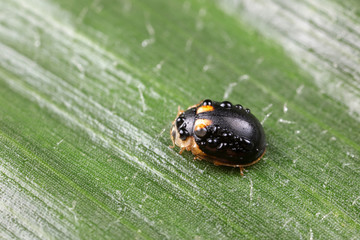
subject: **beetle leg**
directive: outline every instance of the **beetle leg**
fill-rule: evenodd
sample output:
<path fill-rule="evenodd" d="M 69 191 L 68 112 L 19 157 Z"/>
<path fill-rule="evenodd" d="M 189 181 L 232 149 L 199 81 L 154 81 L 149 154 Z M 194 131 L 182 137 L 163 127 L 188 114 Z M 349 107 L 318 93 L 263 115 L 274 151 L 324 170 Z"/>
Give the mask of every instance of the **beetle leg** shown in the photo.
<path fill-rule="evenodd" d="M 238 167 L 240 168 L 240 172 L 241 176 L 244 176 L 243 170 L 245 169 L 242 167 Z"/>
<path fill-rule="evenodd" d="M 174 145 L 171 146 L 170 144 L 169 148 L 173 149 L 175 147 L 175 143 L 173 138 L 171 136 L 172 144 Z M 170 133 L 171 135 L 171 132 Z"/>
<path fill-rule="evenodd" d="M 187 148 L 183 147 L 182 147 L 179 152 L 179 154 L 183 154 L 181 153 Z"/>
<path fill-rule="evenodd" d="M 215 160 L 214 162 L 213 160 L 213 164 L 216 166 L 220 166 L 224 164 L 220 164 L 222 163 Z"/>

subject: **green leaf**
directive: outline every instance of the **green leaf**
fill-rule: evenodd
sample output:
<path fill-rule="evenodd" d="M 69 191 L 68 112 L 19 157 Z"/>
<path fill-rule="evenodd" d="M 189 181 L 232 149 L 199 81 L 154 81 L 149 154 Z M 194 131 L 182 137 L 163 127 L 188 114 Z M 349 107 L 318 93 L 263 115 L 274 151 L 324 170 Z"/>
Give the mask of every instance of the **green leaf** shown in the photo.
<path fill-rule="evenodd" d="M 357 0 L 317 2 L 306 0 L 292 1 L 264 0 L 188 1 L 71 0 L 4 0 L 0 4 L 0 238 L 13 239 L 307 239 L 360 239 L 360 133 L 360 12 Z M 205 98 L 221 101 L 225 99 L 248 107 L 263 122 L 268 144 L 266 155 L 258 164 L 247 168 L 243 178 L 236 168 L 218 167 L 204 161 L 194 161 L 189 151 L 180 155 L 177 148 L 171 149 L 169 130 L 179 105 L 183 109 Z"/>

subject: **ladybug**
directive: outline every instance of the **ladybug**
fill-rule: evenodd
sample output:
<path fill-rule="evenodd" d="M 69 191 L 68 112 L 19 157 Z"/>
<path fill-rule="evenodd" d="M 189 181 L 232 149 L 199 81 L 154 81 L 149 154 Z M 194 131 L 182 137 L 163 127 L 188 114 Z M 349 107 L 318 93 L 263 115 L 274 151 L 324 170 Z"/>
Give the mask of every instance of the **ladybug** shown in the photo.
<path fill-rule="evenodd" d="M 234 105 L 228 101 L 218 102 L 207 99 L 196 105 L 191 106 L 185 111 L 178 109 L 177 117 L 172 124 L 170 133 L 173 146 L 177 145 L 180 149 L 180 155 L 184 150 L 191 151 L 195 159 L 206 160 L 221 166 L 239 167 L 242 176 L 243 174 L 243 168 L 257 163 L 265 154 L 266 142 L 264 130 L 259 120 L 240 104 Z"/>

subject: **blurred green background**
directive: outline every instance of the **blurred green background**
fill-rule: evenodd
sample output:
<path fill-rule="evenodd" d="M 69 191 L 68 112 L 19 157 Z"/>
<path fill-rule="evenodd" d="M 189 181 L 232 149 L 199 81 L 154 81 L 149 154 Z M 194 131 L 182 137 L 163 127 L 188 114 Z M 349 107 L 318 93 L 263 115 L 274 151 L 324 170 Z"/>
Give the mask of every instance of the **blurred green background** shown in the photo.
<path fill-rule="evenodd" d="M 6 0 L 0 2 L 0 238 L 7 239 L 301 239 L 360 239 L 360 67 L 360 3 L 356 1 L 265 0 L 173 1 L 156 0 L 146 1 L 116 0 Z M 240 176 L 239 169 L 215 166 L 205 161 L 194 161 L 190 153 L 178 154 L 178 149 L 170 149 L 169 129 L 179 107 L 186 108 L 205 98 L 230 101 L 250 108 L 263 124 L 267 136 L 268 146 L 266 155 L 259 163 L 246 169 L 244 178 Z"/>

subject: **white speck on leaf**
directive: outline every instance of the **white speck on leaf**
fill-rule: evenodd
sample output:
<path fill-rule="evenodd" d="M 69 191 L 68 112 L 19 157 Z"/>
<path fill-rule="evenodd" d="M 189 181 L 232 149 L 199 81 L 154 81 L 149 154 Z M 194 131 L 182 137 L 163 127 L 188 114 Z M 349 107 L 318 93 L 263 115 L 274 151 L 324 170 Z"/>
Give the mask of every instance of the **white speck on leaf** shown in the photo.
<path fill-rule="evenodd" d="M 285 228 L 289 222 L 290 222 L 294 219 L 293 218 L 289 218 L 288 220 L 287 218 L 283 226 L 281 227 L 284 228 Z"/>
<path fill-rule="evenodd" d="M 202 70 L 203 72 L 207 72 L 209 70 L 210 66 L 206 64 L 206 65 L 203 66 Z"/>
<path fill-rule="evenodd" d="M 352 163 L 343 163 L 342 166 L 342 168 L 352 165 Z"/>
<path fill-rule="evenodd" d="M 225 90 L 225 92 L 223 98 L 224 99 L 228 99 L 228 98 L 231 93 L 233 89 L 237 84 L 237 82 L 233 82 L 229 84 Z"/>
<path fill-rule="evenodd" d="M 77 202 L 75 199 L 73 202 L 72 200 L 72 207 L 70 208 L 68 209 L 72 211 L 75 209 Z"/>
<path fill-rule="evenodd" d="M 203 17 L 205 16 L 207 12 L 206 13 L 206 9 L 202 8 L 199 11 L 198 17 L 196 21 L 196 29 L 197 31 L 201 31 L 204 27 Z"/>
<path fill-rule="evenodd" d="M 127 1 L 124 1 L 123 5 L 122 10 L 124 13 L 129 12 L 130 12 L 131 8 L 132 8 L 132 4 L 131 0 Z"/>
<path fill-rule="evenodd" d="M 64 138 L 62 139 L 58 142 L 56 144 L 57 146 L 61 144 L 64 140 Z"/>
<path fill-rule="evenodd" d="M 141 87 L 138 87 L 140 98 L 140 104 L 141 102 L 143 112 L 144 112 L 148 109 L 147 108 L 143 94 Z"/>
<path fill-rule="evenodd" d="M 285 113 L 289 112 L 288 111 L 287 103 L 285 103 L 283 107 L 283 112 Z"/>
<path fill-rule="evenodd" d="M 204 17 L 207 13 L 206 9 L 205 8 L 201 8 L 199 11 L 199 17 Z"/>
<path fill-rule="evenodd" d="M 332 215 L 332 211 L 330 211 L 330 212 L 322 217 L 320 221 L 322 221 L 326 219 L 331 213 Z"/>
<path fill-rule="evenodd" d="M 304 88 L 304 85 L 300 85 L 302 86 L 299 86 L 296 90 L 297 95 L 300 95 L 302 92 Z"/>
<path fill-rule="evenodd" d="M 360 198 L 360 196 L 358 196 L 352 203 L 352 205 L 355 205 Z"/>
<path fill-rule="evenodd" d="M 36 34 L 34 44 L 35 47 L 38 48 L 41 46 L 41 42 L 39 34 Z"/>
<path fill-rule="evenodd" d="M 281 118 L 277 121 L 280 123 L 289 124 L 294 124 L 295 122 L 288 120 L 286 120 Z"/>
<path fill-rule="evenodd" d="M 73 63 L 78 70 L 79 70 L 80 74 L 82 77 L 83 79 L 85 71 L 85 70 L 82 64 L 78 61 L 74 59 L 73 58 Z"/>
<path fill-rule="evenodd" d="M 150 37 L 151 38 L 146 39 L 142 41 L 141 46 L 145 48 L 146 47 L 149 45 L 154 43 L 155 41 L 155 31 L 151 24 L 150 24 L 148 20 L 145 25 L 146 27 L 146 29 Z"/>
<path fill-rule="evenodd" d="M 249 201 L 249 205 L 251 203 L 253 196 L 253 183 L 251 179 L 249 178 L 250 184 L 250 188 Z"/>
<path fill-rule="evenodd" d="M 155 35 L 155 31 L 152 25 L 148 22 L 146 22 L 146 28 L 148 32 L 148 34 L 152 37 L 156 36 Z"/>
<path fill-rule="evenodd" d="M 264 124 L 267 119 L 271 116 L 272 112 L 271 112 L 267 114 L 266 115 L 262 121 L 261 120 L 261 124 Z"/>
<path fill-rule="evenodd" d="M 162 61 L 161 61 L 153 68 L 154 72 L 159 72 L 162 68 L 162 67 L 165 62 L 163 59 Z"/>
<path fill-rule="evenodd" d="M 241 76 L 240 76 L 238 80 L 241 81 L 248 80 L 250 78 L 249 75 L 245 74 Z"/>
<path fill-rule="evenodd" d="M 226 32 L 225 34 L 224 32 L 223 37 L 226 43 L 226 47 L 229 48 L 233 48 L 235 44 L 234 43 L 234 42 Z"/>
<path fill-rule="evenodd" d="M 202 72 L 205 72 L 209 70 L 211 66 L 210 67 L 211 60 L 212 62 L 213 56 L 212 55 L 208 55 L 206 59 L 206 64 L 204 65 L 202 70 L 204 71 Z"/>
<path fill-rule="evenodd" d="M 75 209 L 77 202 L 78 201 L 74 200 L 72 202 L 72 206 L 71 208 L 67 208 L 73 213 L 74 220 L 77 226 L 78 223 L 78 219 Z"/>
<path fill-rule="evenodd" d="M 349 152 L 347 152 L 346 155 L 352 158 L 355 158 L 355 155 Z"/>
<path fill-rule="evenodd" d="M 269 110 L 273 105 L 274 104 L 269 104 L 269 105 L 263 108 L 262 111 L 265 112 Z"/>
<path fill-rule="evenodd" d="M 184 12 L 188 12 L 190 10 L 191 4 L 189 1 L 185 1 L 187 2 L 184 2 L 183 7 Z"/>
<path fill-rule="evenodd" d="M 155 41 L 155 39 L 153 38 L 149 38 L 151 39 L 146 39 L 142 41 L 141 46 L 145 48 L 146 47 L 149 45 L 154 43 Z"/>
<path fill-rule="evenodd" d="M 198 31 L 200 31 L 204 28 L 204 24 L 202 20 L 200 19 L 199 18 L 196 22 L 196 30 Z"/>
<path fill-rule="evenodd" d="M 256 60 L 256 64 L 259 65 L 265 60 L 263 59 L 265 58 L 261 57 Z"/>
<path fill-rule="evenodd" d="M 193 44 L 193 39 L 191 38 L 187 40 L 185 46 L 185 51 L 188 52 L 191 50 L 192 42 Z"/>
<path fill-rule="evenodd" d="M 148 197 L 150 196 L 146 194 L 145 196 L 141 201 L 143 204 L 146 200 L 146 199 L 150 198 Z"/>
<path fill-rule="evenodd" d="M 41 41 L 39 40 L 35 40 L 34 45 L 37 49 L 39 47 L 41 46 Z"/>
<path fill-rule="evenodd" d="M 91 7 L 96 13 L 100 13 L 103 9 L 103 6 L 100 4 L 101 0 L 94 0 L 91 5 Z"/>
<path fill-rule="evenodd" d="M 160 133 L 155 136 L 155 139 L 159 139 L 163 134 L 166 130 L 166 128 L 163 128 Z"/>
<path fill-rule="evenodd" d="M 88 12 L 89 8 L 88 7 L 84 7 L 80 12 L 78 17 L 77 17 L 76 21 L 78 24 L 83 22 L 84 17 L 85 17 Z"/>

